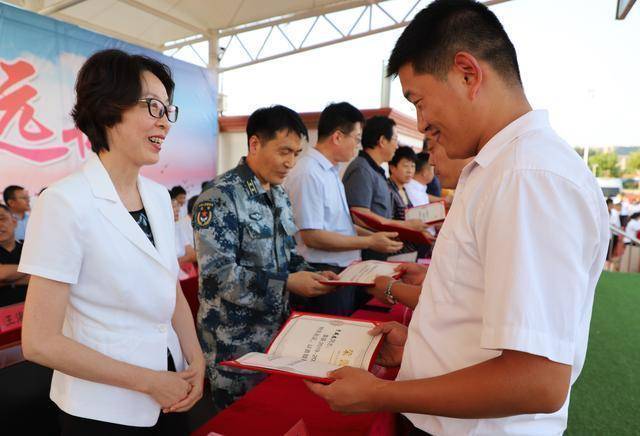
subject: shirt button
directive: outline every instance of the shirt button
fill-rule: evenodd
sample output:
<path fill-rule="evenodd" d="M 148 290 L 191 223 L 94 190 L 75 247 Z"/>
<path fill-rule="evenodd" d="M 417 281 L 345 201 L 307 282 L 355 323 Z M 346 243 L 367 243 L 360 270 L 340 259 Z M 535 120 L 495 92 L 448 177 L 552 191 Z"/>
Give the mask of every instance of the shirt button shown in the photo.
<path fill-rule="evenodd" d="M 163 324 L 162 324 L 158 326 L 158 331 L 162 333 L 166 333 L 167 331 L 167 326 Z"/>

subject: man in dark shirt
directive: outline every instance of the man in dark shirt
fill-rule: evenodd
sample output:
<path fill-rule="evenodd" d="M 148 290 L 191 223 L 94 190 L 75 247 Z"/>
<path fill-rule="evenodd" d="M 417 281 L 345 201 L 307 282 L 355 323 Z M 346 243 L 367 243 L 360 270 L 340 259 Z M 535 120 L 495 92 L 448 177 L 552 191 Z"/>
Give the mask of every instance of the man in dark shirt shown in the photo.
<path fill-rule="evenodd" d="M 393 211 L 392 192 L 381 164 L 388 162 L 392 159 L 398 146 L 398 137 L 395 122 L 390 118 L 383 116 L 374 116 L 367 120 L 364 127 L 361 142 L 363 149 L 359 154 L 348 166 L 343 176 L 343 180 L 348 206 L 365 214 L 374 215 L 383 222 L 403 225 L 414 230 L 424 231 L 426 226 L 417 220 L 400 221 L 394 220 Z M 385 260 L 389 255 L 369 250 L 362 250 L 362 260 L 374 259 Z"/>
<path fill-rule="evenodd" d="M 6 306 L 24 301 L 29 277 L 28 275 L 17 271 L 22 249 L 22 244 L 16 241 L 14 232 L 17 224 L 16 220 L 7 206 L 0 204 L 0 306 Z"/>

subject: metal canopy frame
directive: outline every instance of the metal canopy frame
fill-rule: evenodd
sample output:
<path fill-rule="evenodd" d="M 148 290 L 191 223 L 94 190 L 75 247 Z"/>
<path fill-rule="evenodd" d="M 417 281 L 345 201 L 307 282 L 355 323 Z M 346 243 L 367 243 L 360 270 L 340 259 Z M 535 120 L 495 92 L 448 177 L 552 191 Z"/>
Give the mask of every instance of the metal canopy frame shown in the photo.
<path fill-rule="evenodd" d="M 624 20 L 634 5 L 636 1 L 637 0 L 618 0 L 617 2 L 616 19 L 619 20 Z"/>
<path fill-rule="evenodd" d="M 296 3 L 284 8 L 273 8 L 281 15 L 269 17 L 267 12 L 259 16 L 268 18 L 250 18 L 252 14 L 242 14 L 253 0 L 201 0 L 208 6 L 219 5 L 228 11 L 230 19 L 222 21 L 231 27 L 221 28 L 221 22 L 208 26 L 193 11 L 194 0 L 153 1 L 149 0 L 102 0 L 105 4 L 120 5 L 152 17 L 176 30 L 172 41 L 164 41 L 160 38 L 146 38 L 137 33 L 121 29 L 116 30 L 110 25 L 93 20 L 90 15 L 76 13 L 78 4 L 83 7 L 90 3 L 95 6 L 95 0 L 4 0 L 43 15 L 51 16 L 116 38 L 176 57 L 184 47 L 195 52 L 202 65 L 216 72 L 223 72 L 387 31 L 406 26 L 421 7 L 427 5 L 431 0 L 371 0 L 317 0 L 305 2 L 306 7 Z M 621 20 L 625 19 L 637 0 L 617 0 L 616 19 Z M 346 27 L 338 25 L 338 21 L 345 21 L 335 13 L 349 10 L 359 11 L 351 19 L 351 24 Z M 490 6 L 512 0 L 484 0 L 484 4 Z M 190 13 L 173 13 L 174 7 L 179 12 L 183 1 Z M 302 32 L 302 38 L 295 38 L 292 28 Z M 209 44 L 208 50 L 201 50 L 200 43 Z M 406 8 L 399 13 L 397 5 L 406 4 Z M 255 43 L 256 35 L 260 30 L 262 39 Z M 316 28 L 324 26 L 324 32 L 318 32 Z M 253 38 L 254 45 L 246 43 Z M 234 51 L 242 54 L 231 56 Z M 379 19 L 371 19 L 376 13 Z"/>
<path fill-rule="evenodd" d="M 182 48 L 190 47 L 205 65 L 204 58 L 192 47 L 201 42 L 217 43 L 217 55 L 215 59 L 210 58 L 208 63 L 210 67 L 215 64 L 219 73 L 236 69 L 348 41 L 407 26 L 415 14 L 432 0 L 408 0 L 404 10 L 391 10 L 383 4 L 388 0 L 364 0 L 322 7 L 264 21 L 211 32 L 202 32 L 192 37 L 171 42 L 165 44 L 164 53 L 174 57 Z M 326 24 L 334 31 L 332 35 L 326 35 L 324 39 L 312 44 L 304 45 L 320 24 Z M 334 13 L 347 10 L 358 10 L 347 27 L 340 26 Z M 288 47 L 275 54 L 263 55 L 269 45 L 278 37 L 282 38 Z M 262 42 L 252 47 L 247 44 L 247 39 L 257 31 L 263 31 Z M 224 63 L 230 51 L 241 51 L 244 55 L 244 60 Z M 304 29 L 303 38 L 295 38 L 290 25 L 296 23 L 302 26 L 296 30 Z M 512 0 L 487 0 L 483 2 L 488 6 L 507 2 Z M 387 24 L 376 24 L 373 19 L 374 14 L 385 19 Z M 364 25 L 365 29 L 359 29 Z"/>

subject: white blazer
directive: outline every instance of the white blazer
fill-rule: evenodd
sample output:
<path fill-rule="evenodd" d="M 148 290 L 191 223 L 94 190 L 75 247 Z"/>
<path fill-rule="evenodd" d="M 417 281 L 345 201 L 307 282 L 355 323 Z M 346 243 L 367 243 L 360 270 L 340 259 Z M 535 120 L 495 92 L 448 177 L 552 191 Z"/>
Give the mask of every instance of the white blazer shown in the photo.
<path fill-rule="evenodd" d="M 167 188 L 140 176 L 137 184 L 153 232 L 155 248 L 123 205 L 107 172 L 97 156 L 92 154 L 81 170 L 57 182 L 44 191 L 37 201 L 29 221 L 19 271 L 70 284 L 70 295 L 63 327 L 64 335 L 97 351 L 120 361 L 156 370 L 167 370 L 167 347 L 171 351 L 177 370 L 184 370 L 185 364 L 179 342 L 171 323 L 175 305 L 178 267 L 174 241 L 175 226 Z M 132 426 L 153 426 L 159 417 L 160 405 L 146 394 L 114 386 L 91 382 L 54 371 L 50 397 L 63 411 L 75 416 Z"/>

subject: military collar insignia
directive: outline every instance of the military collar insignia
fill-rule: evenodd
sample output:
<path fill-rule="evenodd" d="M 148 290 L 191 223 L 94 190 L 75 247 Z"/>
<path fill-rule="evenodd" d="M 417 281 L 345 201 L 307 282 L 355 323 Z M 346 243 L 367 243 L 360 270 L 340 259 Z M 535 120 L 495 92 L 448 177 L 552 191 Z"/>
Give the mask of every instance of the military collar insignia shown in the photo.
<path fill-rule="evenodd" d="M 194 227 L 201 229 L 209 227 L 211 223 L 213 216 L 213 203 L 210 201 L 205 201 L 198 204 L 194 216 Z"/>
<path fill-rule="evenodd" d="M 245 181 L 245 187 L 250 195 L 257 195 L 258 193 L 258 191 L 255 185 L 253 178 L 252 178 Z"/>
<path fill-rule="evenodd" d="M 257 195 L 266 194 L 266 192 L 259 183 L 257 178 L 255 174 L 247 164 L 246 162 L 246 158 L 242 158 L 241 162 L 236 168 L 237 173 L 240 178 L 242 182 L 242 186 L 246 193 L 250 196 L 255 196 Z"/>

